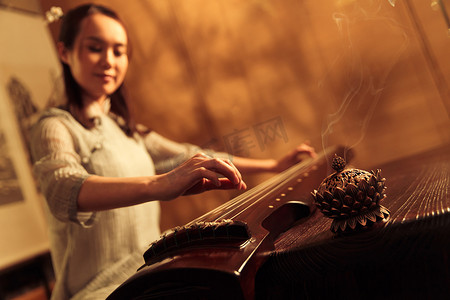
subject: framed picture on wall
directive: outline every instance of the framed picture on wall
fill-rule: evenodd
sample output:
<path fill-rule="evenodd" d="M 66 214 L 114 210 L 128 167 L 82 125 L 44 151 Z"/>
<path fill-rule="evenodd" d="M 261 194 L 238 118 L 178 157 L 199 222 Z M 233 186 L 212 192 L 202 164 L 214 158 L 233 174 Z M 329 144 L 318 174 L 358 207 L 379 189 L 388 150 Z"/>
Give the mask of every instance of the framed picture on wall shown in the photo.
<path fill-rule="evenodd" d="M 60 69 L 55 50 L 46 22 L 41 14 L 0 6 L 0 65 L 0 242 L 0 270 L 33 257 L 47 252 L 49 248 L 45 218 L 44 200 L 38 189 L 32 174 L 32 169 L 29 151 L 29 128 L 36 120 L 40 112 L 55 99 L 55 94 L 58 90 L 58 81 Z"/>

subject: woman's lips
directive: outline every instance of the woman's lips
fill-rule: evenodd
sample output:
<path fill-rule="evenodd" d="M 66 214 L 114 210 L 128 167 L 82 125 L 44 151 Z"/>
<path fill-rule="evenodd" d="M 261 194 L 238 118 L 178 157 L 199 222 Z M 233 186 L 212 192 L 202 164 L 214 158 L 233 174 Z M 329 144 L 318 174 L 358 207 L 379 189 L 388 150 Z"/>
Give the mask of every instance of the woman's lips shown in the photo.
<path fill-rule="evenodd" d="M 97 74 L 96 76 L 100 78 L 102 81 L 106 82 L 110 82 L 114 80 L 114 76 L 109 74 Z"/>

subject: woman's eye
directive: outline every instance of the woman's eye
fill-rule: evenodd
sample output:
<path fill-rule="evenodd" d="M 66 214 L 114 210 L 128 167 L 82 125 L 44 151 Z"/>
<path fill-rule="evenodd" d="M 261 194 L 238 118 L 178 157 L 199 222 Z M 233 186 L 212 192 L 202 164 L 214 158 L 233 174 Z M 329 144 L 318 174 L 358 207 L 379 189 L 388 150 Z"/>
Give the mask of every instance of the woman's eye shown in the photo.
<path fill-rule="evenodd" d="M 114 55 L 117 57 L 119 57 L 125 54 L 125 51 L 121 49 L 115 49 L 114 51 Z"/>
<path fill-rule="evenodd" d="M 88 46 L 88 49 L 92 52 L 100 52 L 102 51 L 101 47 L 93 46 Z"/>

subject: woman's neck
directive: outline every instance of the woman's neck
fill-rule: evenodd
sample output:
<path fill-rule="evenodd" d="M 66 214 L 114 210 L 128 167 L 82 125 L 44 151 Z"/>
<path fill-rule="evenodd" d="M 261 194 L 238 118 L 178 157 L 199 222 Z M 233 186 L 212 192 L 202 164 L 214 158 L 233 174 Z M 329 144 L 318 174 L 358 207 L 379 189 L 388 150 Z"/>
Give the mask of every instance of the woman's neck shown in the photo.
<path fill-rule="evenodd" d="M 95 97 L 88 95 L 83 95 L 83 100 L 82 98 L 83 103 L 83 107 L 88 107 L 92 105 L 95 105 L 96 102 L 98 106 L 99 104 L 99 107 L 103 107 L 105 101 L 108 97 L 107 95 L 103 95 L 99 97 Z"/>
<path fill-rule="evenodd" d="M 83 104 L 82 109 L 74 106 L 70 107 L 70 111 L 81 124 L 87 128 L 91 128 L 97 124 L 100 116 L 108 112 L 109 110 L 109 98 L 106 96 L 99 98 L 88 97 L 84 96 L 82 100 L 83 100 Z"/>

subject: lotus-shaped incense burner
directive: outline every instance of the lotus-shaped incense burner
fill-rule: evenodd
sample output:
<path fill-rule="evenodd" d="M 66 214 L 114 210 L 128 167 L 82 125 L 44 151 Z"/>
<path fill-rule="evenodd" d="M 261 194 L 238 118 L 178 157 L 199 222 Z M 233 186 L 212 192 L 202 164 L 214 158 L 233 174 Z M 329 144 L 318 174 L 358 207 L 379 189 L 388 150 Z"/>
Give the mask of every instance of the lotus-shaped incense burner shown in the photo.
<path fill-rule="evenodd" d="M 384 221 L 388 218 L 390 213 L 388 209 L 379 204 L 385 196 L 385 178 L 381 177 L 381 169 L 369 172 L 357 169 L 345 169 L 345 160 L 335 154 L 332 164 L 332 168 L 336 171 L 324 179 L 318 188 L 312 194 L 316 205 L 321 211 L 326 216 L 333 219 L 331 227 L 331 232 L 338 233 L 350 232 L 367 228 L 378 222 Z"/>

